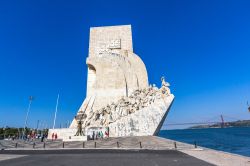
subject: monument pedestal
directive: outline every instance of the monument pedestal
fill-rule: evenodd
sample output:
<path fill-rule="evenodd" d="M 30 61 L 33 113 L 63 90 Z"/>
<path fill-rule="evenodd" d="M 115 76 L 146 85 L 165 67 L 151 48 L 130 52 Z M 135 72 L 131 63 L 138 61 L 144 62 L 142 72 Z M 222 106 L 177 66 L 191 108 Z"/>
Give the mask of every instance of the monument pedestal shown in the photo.
<path fill-rule="evenodd" d="M 63 140 L 64 142 L 77 141 L 87 141 L 87 136 L 69 136 L 68 138 L 64 138 Z"/>
<path fill-rule="evenodd" d="M 87 136 L 75 136 L 75 135 L 77 131 L 77 129 L 65 128 L 61 128 L 63 129 L 49 129 L 48 138 L 48 139 L 52 139 L 52 134 L 54 134 L 52 133 L 57 134 L 57 139 L 61 139 L 66 142 L 69 141 L 87 141 Z"/>

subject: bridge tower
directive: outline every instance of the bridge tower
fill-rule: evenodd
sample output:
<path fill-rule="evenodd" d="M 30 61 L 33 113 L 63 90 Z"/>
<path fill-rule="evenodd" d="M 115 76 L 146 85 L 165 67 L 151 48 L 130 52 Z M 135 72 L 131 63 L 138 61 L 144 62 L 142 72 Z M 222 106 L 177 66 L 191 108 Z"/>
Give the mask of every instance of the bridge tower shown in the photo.
<path fill-rule="evenodd" d="M 250 113 L 250 106 L 248 102 L 247 100 L 248 110 Z"/>
<path fill-rule="evenodd" d="M 224 128 L 224 124 L 225 126 L 223 115 L 220 115 L 221 121 L 221 128 Z"/>

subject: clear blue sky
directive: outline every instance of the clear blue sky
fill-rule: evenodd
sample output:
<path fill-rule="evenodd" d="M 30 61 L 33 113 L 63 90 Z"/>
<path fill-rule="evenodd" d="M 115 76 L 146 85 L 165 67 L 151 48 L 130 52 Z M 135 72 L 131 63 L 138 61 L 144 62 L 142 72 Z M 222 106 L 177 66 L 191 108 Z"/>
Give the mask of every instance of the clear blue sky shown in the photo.
<path fill-rule="evenodd" d="M 124 1 L 110 0 L 101 1 L 47 0 L 0 0 L 0 126 L 23 126 L 28 103 L 28 95 L 34 95 L 35 99 L 32 105 L 28 123 L 29 127 L 35 127 L 37 120 L 45 122 L 52 126 L 57 94 L 60 93 L 59 109 L 58 113 L 57 126 L 61 123 L 65 124 L 67 120 L 72 120 L 85 97 L 87 72 L 85 62 L 88 52 L 89 28 L 93 26 L 102 26 L 132 24 L 134 52 L 140 56 L 146 65 L 150 82 L 160 86 L 160 76 L 165 75 L 171 86 L 172 91 L 176 97 L 172 108 L 167 119 L 169 123 L 180 122 L 202 121 L 222 114 L 239 119 L 250 119 L 250 115 L 247 111 L 246 101 L 250 99 L 250 1 L 246 0 L 235 1 L 227 0 L 183 0 L 169 1 L 165 0 L 143 1 L 128 0 Z"/>

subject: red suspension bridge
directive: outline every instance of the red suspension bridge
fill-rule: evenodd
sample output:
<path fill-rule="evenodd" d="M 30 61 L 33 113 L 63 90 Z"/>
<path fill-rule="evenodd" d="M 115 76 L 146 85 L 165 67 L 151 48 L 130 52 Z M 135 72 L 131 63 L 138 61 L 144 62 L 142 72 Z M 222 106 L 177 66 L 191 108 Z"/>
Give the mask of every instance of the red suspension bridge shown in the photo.
<path fill-rule="evenodd" d="M 187 125 L 185 126 L 194 125 L 208 125 L 221 124 L 219 125 L 223 128 L 224 127 L 226 123 L 231 122 L 240 121 L 240 119 L 235 118 L 225 115 L 218 115 L 214 117 L 207 120 L 196 122 L 192 122 L 176 123 L 166 123 L 163 125 L 164 127 L 171 126 L 176 126 Z M 225 118 L 226 120 L 226 121 L 224 120 Z"/>

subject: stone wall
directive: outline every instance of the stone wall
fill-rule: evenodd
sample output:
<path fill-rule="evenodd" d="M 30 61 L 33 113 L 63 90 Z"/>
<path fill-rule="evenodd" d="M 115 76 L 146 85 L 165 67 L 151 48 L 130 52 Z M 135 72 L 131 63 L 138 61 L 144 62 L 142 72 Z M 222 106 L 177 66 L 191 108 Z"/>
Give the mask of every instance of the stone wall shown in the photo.
<path fill-rule="evenodd" d="M 48 139 L 52 139 L 52 134 L 54 134 L 52 133 L 57 134 L 57 139 L 66 139 L 70 136 L 74 136 L 77 131 L 77 129 L 63 128 L 59 129 L 50 129 L 49 128 Z"/>
<path fill-rule="evenodd" d="M 134 113 L 127 116 L 125 116 L 115 122 L 110 124 L 109 127 L 110 133 L 110 137 L 135 136 L 140 136 L 155 135 L 158 133 L 157 129 L 159 128 L 160 130 L 162 123 L 161 125 L 162 120 L 164 121 L 167 114 L 170 108 L 172 102 L 174 98 L 172 94 L 168 96 L 161 99 L 156 99 L 159 101 L 157 101 L 153 104 Z"/>

